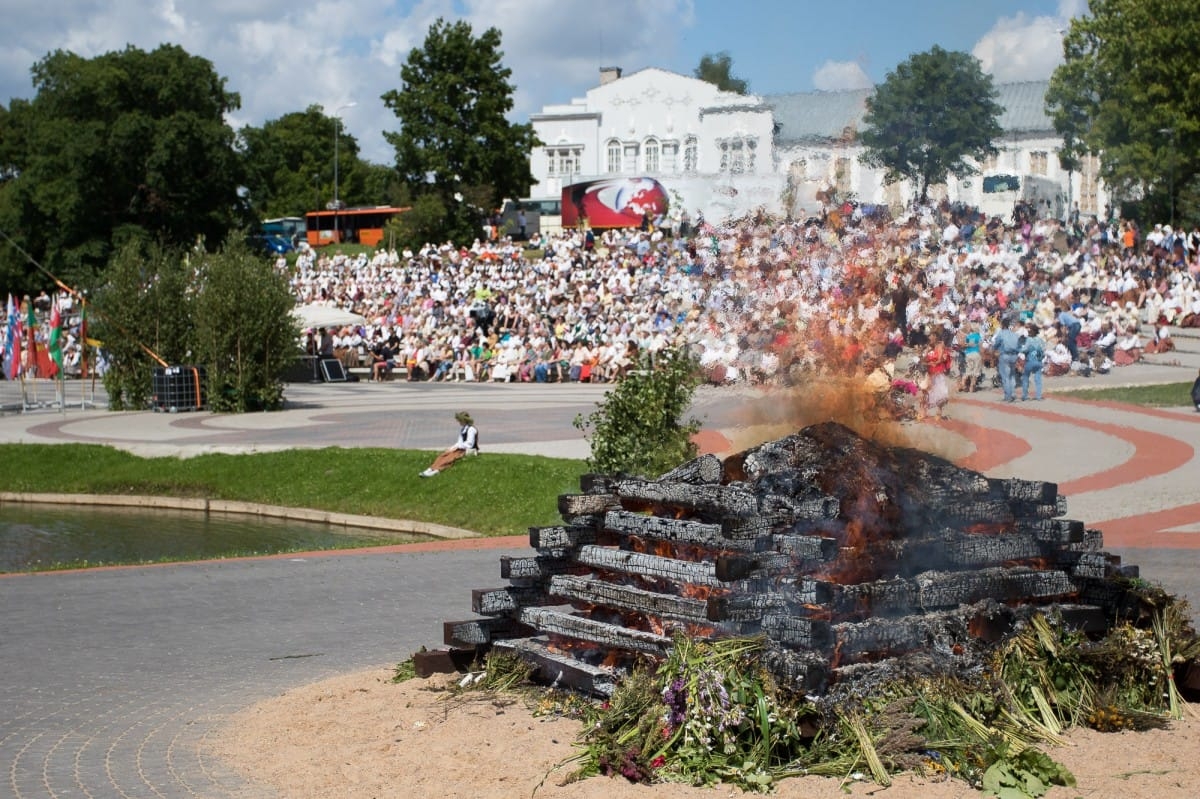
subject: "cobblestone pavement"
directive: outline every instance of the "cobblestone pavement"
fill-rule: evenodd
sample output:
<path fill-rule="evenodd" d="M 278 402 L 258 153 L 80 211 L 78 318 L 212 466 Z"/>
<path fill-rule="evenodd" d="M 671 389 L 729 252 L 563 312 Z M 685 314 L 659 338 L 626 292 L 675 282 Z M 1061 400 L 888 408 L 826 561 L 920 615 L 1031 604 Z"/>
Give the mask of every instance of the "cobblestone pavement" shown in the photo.
<path fill-rule="evenodd" d="M 498 557 L 525 549 L 518 539 L 459 542 L 449 547 L 394 547 L 381 550 L 0 577 L 0 797 L 148 797 L 275 798 L 207 757 L 205 741 L 232 711 L 285 690 L 342 672 L 399 662 L 421 646 L 439 645 L 442 621 L 470 617 L 470 589 L 500 585 Z M 914 427 L 914 433 L 986 473 L 1056 481 L 1069 499 L 1070 515 L 1106 532 L 1106 548 L 1141 566 L 1143 575 L 1198 602 L 1200 590 L 1200 502 L 1194 489 L 1200 418 L 1181 397 L 1180 408 L 1157 410 L 1057 398 L 1007 405 L 989 391 L 954 400 L 948 421 Z M 443 447 L 454 435 L 453 411 L 470 410 L 483 432 L 484 448 L 583 458 L 587 446 L 570 421 L 592 409 L 606 387 L 390 384 L 301 385 L 288 388 L 289 409 L 281 414 L 118 413 L 75 407 L 20 410 L 12 405 L 12 384 L 0 383 L 0 442 L 102 441 L 150 456 L 328 446 Z M 786 426 L 791 418 L 788 403 L 750 388 L 699 391 L 694 411 L 718 440 L 741 442 L 756 429 Z M 1194 378 L 1200 355 L 1184 351 L 1180 366 L 1164 363 L 1126 368 L 1108 382 L 1179 382 Z M 1061 379 L 1047 388 L 1082 385 L 1081 379 Z"/>

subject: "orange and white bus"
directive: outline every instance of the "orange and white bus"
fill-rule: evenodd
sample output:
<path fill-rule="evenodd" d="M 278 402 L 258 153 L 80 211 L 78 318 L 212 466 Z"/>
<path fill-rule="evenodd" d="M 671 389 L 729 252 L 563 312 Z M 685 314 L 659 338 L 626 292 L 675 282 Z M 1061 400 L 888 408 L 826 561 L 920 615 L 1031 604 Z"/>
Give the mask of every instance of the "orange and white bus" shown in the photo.
<path fill-rule="evenodd" d="M 355 243 L 375 247 L 383 240 L 383 230 L 386 223 L 409 209 L 389 206 L 371 206 L 315 211 L 306 214 L 306 240 L 311 247 L 318 247 L 336 243 Z"/>

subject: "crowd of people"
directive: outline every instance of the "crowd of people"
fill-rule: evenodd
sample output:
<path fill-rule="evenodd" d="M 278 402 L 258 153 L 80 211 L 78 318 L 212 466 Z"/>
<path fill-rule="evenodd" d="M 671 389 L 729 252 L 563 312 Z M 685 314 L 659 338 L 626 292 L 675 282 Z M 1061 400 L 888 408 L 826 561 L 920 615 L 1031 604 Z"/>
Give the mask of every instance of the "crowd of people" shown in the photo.
<path fill-rule="evenodd" d="M 1020 207 L 1008 221 L 942 203 L 915 208 L 897 218 L 866 213 L 848 204 L 802 220 L 778 220 L 762 215 L 716 225 L 699 220 L 692 235 L 675 237 L 653 230 L 613 230 L 597 235 L 570 230 L 523 244 L 509 241 L 427 245 L 417 251 L 379 251 L 373 256 L 303 254 L 289 274 L 298 303 L 325 303 L 361 314 L 368 324 L 332 332 L 332 347 L 348 366 L 369 365 L 373 379 L 386 379 L 400 368 L 408 380 L 612 381 L 669 348 L 689 348 L 712 382 L 795 383 L 823 373 L 868 375 L 883 369 L 895 382 L 913 376 L 929 410 L 940 413 L 956 374 L 958 390 L 979 390 L 986 370 L 996 368 L 1008 400 L 1018 380 L 1034 378 L 1034 398 L 1041 397 L 1040 375 L 1101 373 L 1172 348 L 1171 325 L 1200 326 L 1200 228 L 1185 234 L 1164 224 L 1144 233 L 1129 221 L 1042 219 Z M 897 361 L 922 367 L 920 376 L 897 372 Z"/>
<path fill-rule="evenodd" d="M 1089 375 L 1134 363 L 1145 354 L 1170 351 L 1172 326 L 1200 326 L 1200 227 L 1185 233 L 1163 224 L 1141 232 L 1131 220 L 1046 219 L 1021 206 L 1006 220 L 944 203 L 914 207 L 896 218 L 844 204 L 801 219 L 782 220 L 762 215 L 714 224 L 698 218 L 685 236 L 654 229 L 567 231 L 522 242 L 503 239 L 352 256 L 307 250 L 292 263 L 279 259 L 298 304 L 324 304 L 361 315 L 366 324 L 309 331 L 304 345 L 311 354 L 332 355 L 377 380 L 570 382 L 616 381 L 673 348 L 689 349 L 712 383 L 797 384 L 818 375 L 862 376 L 875 388 L 911 391 L 921 412 L 941 414 L 951 392 L 986 388 L 993 368 L 1006 399 L 1041 397 L 1041 375 Z M 74 358 L 78 338 L 67 330 L 67 357 Z"/>

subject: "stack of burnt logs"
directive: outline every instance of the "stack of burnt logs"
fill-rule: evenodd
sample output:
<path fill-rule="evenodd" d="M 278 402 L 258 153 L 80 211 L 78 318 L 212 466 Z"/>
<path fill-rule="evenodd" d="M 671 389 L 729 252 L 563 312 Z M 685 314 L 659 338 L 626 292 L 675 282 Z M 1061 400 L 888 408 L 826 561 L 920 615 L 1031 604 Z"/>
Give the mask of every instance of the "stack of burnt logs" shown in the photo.
<path fill-rule="evenodd" d="M 992 479 L 925 452 L 876 444 L 837 424 L 827 422 L 726 458 L 704 456 L 654 480 L 587 475 L 579 493 L 559 497 L 562 525 L 530 529 L 533 555 L 500 559 L 505 587 L 473 591 L 473 610 L 483 618 L 445 624 L 445 643 L 470 655 L 494 647 L 516 652 L 535 666 L 544 680 L 604 696 L 637 657 L 664 657 L 677 634 L 708 637 L 762 634 L 769 639 L 771 668 L 797 688 L 817 693 L 853 673 L 917 653 L 944 666 L 977 654 L 1034 612 L 1046 613 L 1073 627 L 1102 632 L 1133 608 L 1126 579 L 1137 571 L 1101 549 L 1101 533 L 1064 517 L 1066 505 L 1055 484 L 1016 479 Z"/>

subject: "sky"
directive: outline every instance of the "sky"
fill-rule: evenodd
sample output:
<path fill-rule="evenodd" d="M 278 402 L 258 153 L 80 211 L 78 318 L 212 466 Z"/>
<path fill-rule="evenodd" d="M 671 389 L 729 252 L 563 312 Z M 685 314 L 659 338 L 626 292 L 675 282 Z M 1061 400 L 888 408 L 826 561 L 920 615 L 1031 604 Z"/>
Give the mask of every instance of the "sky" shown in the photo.
<path fill-rule="evenodd" d="M 476 35 L 493 26 L 502 32 L 503 63 L 512 70 L 514 97 L 513 122 L 523 122 L 546 105 L 568 102 L 596 85 L 600 66 L 620 66 L 626 74 L 651 66 L 690 76 L 704 54 L 727 52 L 734 72 L 756 94 L 861 88 L 879 83 L 910 55 L 938 47 L 973 53 L 997 82 L 1046 79 L 1061 61 L 1061 35 L 1071 18 L 1087 12 L 1086 0 L 605 0 L 244 0 L 5 0 L 5 22 L 0 38 L 0 103 L 34 96 L 29 70 L 42 57 L 60 48 L 88 58 L 132 45 L 147 50 L 168 42 L 209 60 L 241 99 L 241 107 L 228 118 L 233 126 L 257 125 L 315 104 L 344 119 L 343 132 L 357 139 L 362 157 L 388 165 L 395 159 L 381 132 L 399 130 L 399 120 L 382 104 L 381 95 L 400 86 L 399 70 L 412 48 L 421 46 L 430 25 L 439 18 L 469 21 Z"/>

